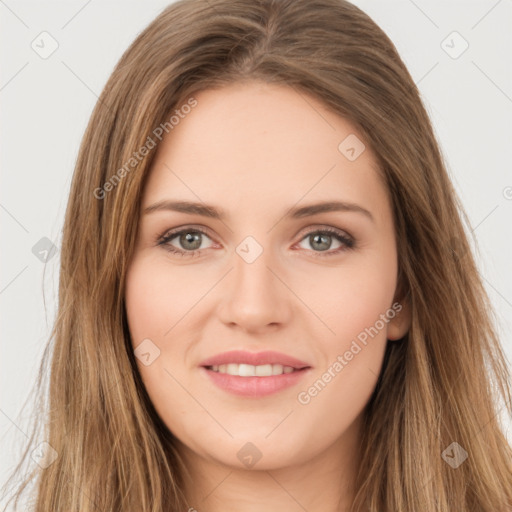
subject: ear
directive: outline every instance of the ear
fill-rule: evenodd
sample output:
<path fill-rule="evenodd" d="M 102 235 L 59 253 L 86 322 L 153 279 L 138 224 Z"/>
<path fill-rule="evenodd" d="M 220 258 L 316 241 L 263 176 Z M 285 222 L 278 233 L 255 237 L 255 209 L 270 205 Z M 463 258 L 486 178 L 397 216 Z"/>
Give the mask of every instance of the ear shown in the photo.
<path fill-rule="evenodd" d="M 394 298 L 392 307 L 391 309 L 395 312 L 395 316 L 388 321 L 387 328 L 387 339 L 392 341 L 399 340 L 407 334 L 410 328 L 412 320 L 411 307 L 408 293 L 404 293 L 403 287 L 399 286 Z"/>
<path fill-rule="evenodd" d="M 396 301 L 392 304 L 396 307 L 391 308 L 395 311 L 395 316 L 388 321 L 387 328 L 387 340 L 399 340 L 407 334 L 410 328 L 411 322 L 411 315 L 410 306 L 408 301 L 400 302 Z"/>

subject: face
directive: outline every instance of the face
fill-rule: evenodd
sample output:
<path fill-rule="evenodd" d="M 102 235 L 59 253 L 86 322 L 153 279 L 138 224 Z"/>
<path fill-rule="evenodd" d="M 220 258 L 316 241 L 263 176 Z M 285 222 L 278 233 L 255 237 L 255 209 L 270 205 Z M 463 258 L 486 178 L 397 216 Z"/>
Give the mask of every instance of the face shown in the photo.
<path fill-rule="evenodd" d="M 352 446 L 358 434 L 362 412 L 376 385 L 388 339 L 400 339 L 407 330 L 406 306 L 397 302 L 397 256 L 391 204 L 373 154 L 356 128 L 314 99 L 289 87 L 252 82 L 197 93 L 197 105 L 163 138 L 144 189 L 137 244 L 127 273 L 125 302 L 132 343 L 141 377 L 157 412 L 188 452 L 212 462 L 244 468 L 257 461 L 257 469 L 271 469 L 304 463 L 335 446 Z M 305 208 L 324 203 L 338 203 L 337 208 Z"/>

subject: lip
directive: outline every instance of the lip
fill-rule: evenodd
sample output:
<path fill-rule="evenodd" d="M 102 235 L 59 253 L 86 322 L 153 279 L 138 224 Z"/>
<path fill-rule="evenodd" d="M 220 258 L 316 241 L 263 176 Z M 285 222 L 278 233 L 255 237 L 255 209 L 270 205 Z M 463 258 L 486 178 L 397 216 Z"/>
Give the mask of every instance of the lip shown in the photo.
<path fill-rule="evenodd" d="M 235 395 L 246 397 L 258 398 L 273 394 L 296 385 L 305 375 L 310 373 L 311 369 L 310 367 L 294 371 L 290 373 L 263 377 L 262 376 L 246 377 L 236 376 L 219 373 L 205 367 L 201 367 L 200 371 L 218 387 L 223 390 Z"/>
<path fill-rule="evenodd" d="M 221 353 L 207 359 L 200 363 L 200 367 L 206 367 L 231 363 L 240 364 L 249 364 L 255 366 L 269 364 L 280 364 L 284 366 L 289 366 L 297 370 L 301 370 L 306 368 L 310 368 L 309 364 L 296 358 L 280 352 L 272 351 L 265 351 L 256 353 L 240 350 L 233 350 L 227 352 Z M 251 377 L 239 377 L 245 379 L 251 379 Z M 286 375 L 293 375 L 291 374 L 283 374 Z M 256 378 L 261 379 L 261 376 Z"/>
<path fill-rule="evenodd" d="M 273 351 L 267 351 L 256 353 L 240 350 L 232 350 L 214 356 L 203 361 L 200 365 L 200 371 L 219 388 L 230 393 L 240 396 L 257 398 L 273 394 L 297 384 L 305 375 L 311 371 L 311 366 L 307 363 L 289 355 Z M 246 377 L 229 375 L 213 371 L 210 367 L 229 363 L 254 365 L 277 364 L 294 368 L 294 372 L 279 375 Z"/>

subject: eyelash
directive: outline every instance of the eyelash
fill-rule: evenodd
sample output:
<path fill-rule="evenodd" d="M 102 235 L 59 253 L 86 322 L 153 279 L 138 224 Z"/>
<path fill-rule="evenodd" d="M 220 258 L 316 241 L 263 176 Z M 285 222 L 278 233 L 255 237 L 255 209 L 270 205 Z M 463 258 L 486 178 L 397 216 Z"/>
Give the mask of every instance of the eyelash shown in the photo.
<path fill-rule="evenodd" d="M 303 236 L 300 241 L 313 234 L 320 234 L 332 236 L 344 245 L 343 246 L 333 251 L 312 251 L 317 257 L 327 257 L 339 254 L 344 251 L 354 249 L 355 245 L 355 241 L 338 230 L 333 228 L 324 228 L 310 231 Z M 204 249 L 198 249 L 191 251 L 186 251 L 180 250 L 170 244 L 169 242 L 178 236 L 185 233 L 200 233 L 210 238 L 207 232 L 199 228 L 191 228 L 187 228 L 172 232 L 167 232 L 162 236 L 158 237 L 157 242 L 157 246 L 163 246 L 164 249 L 171 253 L 179 255 L 183 257 L 193 257 L 198 255 Z"/>

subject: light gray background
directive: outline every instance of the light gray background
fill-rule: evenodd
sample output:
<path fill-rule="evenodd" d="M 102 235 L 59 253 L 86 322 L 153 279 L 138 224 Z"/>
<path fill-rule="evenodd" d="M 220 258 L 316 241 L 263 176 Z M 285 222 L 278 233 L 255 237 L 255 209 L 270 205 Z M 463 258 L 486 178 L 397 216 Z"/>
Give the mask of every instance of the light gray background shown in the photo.
<path fill-rule="evenodd" d="M 43 280 L 44 264 L 33 254 L 32 248 L 42 237 L 47 237 L 59 248 L 67 195 L 81 137 L 98 96 L 118 59 L 134 38 L 169 2 L 165 1 L 110 1 L 102 0 L 30 1 L 0 0 L 0 49 L 1 53 L 0 98 L 2 108 L 0 215 L 1 238 L 0 295 L 2 331 L 0 369 L 0 450 L 1 456 L 0 485 L 4 483 L 7 471 L 18 458 L 25 439 L 26 425 L 30 412 L 20 410 L 34 381 L 44 346 L 54 318 L 57 293 L 59 252 L 47 262 Z M 512 362 L 512 279 L 510 268 L 512 249 L 510 222 L 512 218 L 512 65 L 512 0 L 448 1 L 405 0 L 389 1 L 355 0 L 356 4 L 371 16 L 392 39 L 421 91 L 453 180 L 466 208 L 479 245 L 478 260 L 481 274 L 496 310 L 502 340 L 508 359 Z M 46 30 L 58 43 L 57 51 L 43 60 L 30 46 Z M 470 46 L 456 59 L 465 42 L 452 31 L 457 31 Z M 509 438 L 511 434 L 511 419 L 503 416 Z"/>

